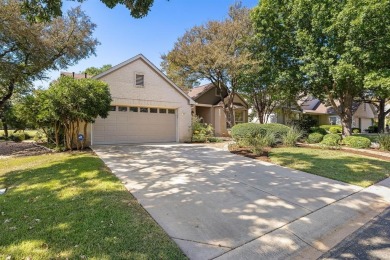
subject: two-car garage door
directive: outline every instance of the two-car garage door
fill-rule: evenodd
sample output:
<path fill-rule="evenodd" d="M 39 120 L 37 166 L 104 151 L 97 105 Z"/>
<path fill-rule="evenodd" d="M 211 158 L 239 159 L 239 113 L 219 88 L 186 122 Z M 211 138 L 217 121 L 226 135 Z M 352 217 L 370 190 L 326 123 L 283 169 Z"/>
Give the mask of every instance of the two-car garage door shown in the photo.
<path fill-rule="evenodd" d="M 106 119 L 98 118 L 92 128 L 92 144 L 116 144 L 137 143 L 160 142 L 176 142 L 176 111 L 173 109 L 159 108 L 137 107 L 114 106 Z"/>

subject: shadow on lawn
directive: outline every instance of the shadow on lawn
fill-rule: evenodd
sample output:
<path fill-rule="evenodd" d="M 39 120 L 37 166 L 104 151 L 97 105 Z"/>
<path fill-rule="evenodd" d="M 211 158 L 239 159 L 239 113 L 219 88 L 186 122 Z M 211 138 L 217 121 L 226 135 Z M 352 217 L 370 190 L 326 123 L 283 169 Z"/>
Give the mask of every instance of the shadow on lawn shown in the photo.
<path fill-rule="evenodd" d="M 151 218 L 113 175 L 105 169 L 104 165 L 99 158 L 86 155 L 80 156 L 75 155 L 63 161 L 52 163 L 50 166 L 5 173 L 5 185 L 10 188 L 5 195 L 0 196 L 0 258 L 4 258 L 9 255 L 17 259 L 31 256 L 34 259 L 73 258 L 124 259 L 134 258 L 141 259 L 177 259 L 183 257 L 181 252 L 165 233 Z"/>
<path fill-rule="evenodd" d="M 365 187 L 369 186 L 390 176 L 390 162 L 386 161 L 353 155 L 344 153 L 340 151 L 331 151 L 332 153 L 336 153 L 340 152 L 340 156 L 334 156 L 331 158 L 327 158 L 326 153 L 330 151 L 322 150 L 324 155 L 310 153 L 300 152 L 298 147 L 297 150 L 293 152 L 271 152 L 271 157 L 273 157 L 273 162 L 288 167 L 290 167 L 332 179 L 339 180 L 348 183 Z"/>

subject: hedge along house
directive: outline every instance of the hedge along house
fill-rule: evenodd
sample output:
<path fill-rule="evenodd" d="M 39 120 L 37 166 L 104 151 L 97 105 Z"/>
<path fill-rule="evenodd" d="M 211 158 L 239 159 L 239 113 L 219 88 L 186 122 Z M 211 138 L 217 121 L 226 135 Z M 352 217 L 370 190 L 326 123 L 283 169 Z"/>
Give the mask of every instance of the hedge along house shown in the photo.
<path fill-rule="evenodd" d="M 270 122 L 275 123 L 279 123 L 286 124 L 291 118 L 296 119 L 303 115 L 307 115 L 313 118 L 317 121 L 318 125 L 341 125 L 340 119 L 335 110 L 332 106 L 328 106 L 321 102 L 318 98 L 310 97 L 305 97 L 297 102 L 299 107 L 296 109 L 292 109 L 293 113 L 286 115 L 286 113 L 274 113 L 270 118 Z M 377 114 L 376 110 L 372 104 L 360 102 L 354 102 L 352 109 L 353 114 L 352 121 L 352 128 L 360 128 L 362 132 L 367 129 L 374 124 L 374 122 L 377 118 Z"/>
<path fill-rule="evenodd" d="M 188 94 L 196 103 L 193 107 L 192 112 L 195 116 L 196 115 L 201 118 L 203 122 L 213 125 L 215 134 L 217 136 L 227 136 L 228 134 L 226 119 L 223 107 L 224 106 L 223 102 L 227 103 L 228 90 L 225 90 L 222 94 L 225 100 L 221 100 L 221 96 L 218 89 L 212 83 L 193 88 Z M 235 124 L 248 122 L 248 105 L 244 99 L 238 94 L 235 94 L 233 101 L 234 123 Z"/>
<path fill-rule="evenodd" d="M 191 98 L 166 77 L 160 70 L 141 54 L 136 56 L 117 65 L 106 71 L 93 77 L 95 79 L 101 80 L 108 83 L 111 95 L 113 99 L 108 117 L 104 119 L 97 117 L 95 123 L 89 126 L 87 143 L 92 145 L 105 144 L 157 143 L 160 142 L 183 142 L 191 139 L 191 105 L 195 103 Z M 66 76 L 73 76 L 69 74 Z"/>

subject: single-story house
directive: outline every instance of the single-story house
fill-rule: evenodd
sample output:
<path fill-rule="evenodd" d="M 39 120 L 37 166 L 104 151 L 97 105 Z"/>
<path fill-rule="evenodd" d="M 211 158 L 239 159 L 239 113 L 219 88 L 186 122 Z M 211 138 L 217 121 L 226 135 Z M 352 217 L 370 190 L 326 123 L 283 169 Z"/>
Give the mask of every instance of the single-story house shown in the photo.
<path fill-rule="evenodd" d="M 222 94 L 225 100 L 221 100 L 221 96 L 217 87 L 210 83 L 205 85 L 199 86 L 192 89 L 188 94 L 196 103 L 192 108 L 192 113 L 202 118 L 203 122 L 210 124 L 214 127 L 214 131 L 216 136 L 228 136 L 226 117 L 223 109 L 224 101 L 226 105 L 228 94 L 228 90 L 225 90 Z M 248 122 L 248 104 L 239 94 L 235 94 L 233 101 L 234 109 L 233 107 L 234 115 L 234 124 Z"/>
<path fill-rule="evenodd" d="M 288 122 L 291 118 L 299 118 L 300 115 L 308 115 L 313 118 L 317 121 L 319 125 L 341 125 L 340 118 L 332 106 L 328 106 L 322 103 L 319 99 L 309 96 L 297 101 L 299 109 L 294 109 L 294 113 L 290 115 L 283 113 L 281 108 L 278 112 L 272 114 L 269 121 L 273 123 L 280 123 L 284 124 Z M 367 129 L 368 127 L 373 125 L 375 119 L 377 119 L 377 113 L 375 108 L 372 104 L 361 102 L 354 102 L 352 108 L 353 114 L 352 127 L 360 128 L 363 131 Z"/>
<path fill-rule="evenodd" d="M 98 117 L 95 122 L 89 125 L 87 142 L 92 145 L 103 144 L 151 143 L 154 142 L 182 142 L 190 140 L 191 136 L 191 107 L 195 102 L 185 93 L 163 74 L 160 70 L 141 54 L 138 55 L 119 64 L 100 74 L 93 77 L 95 79 L 101 80 L 108 83 L 112 97 L 111 110 L 105 119 Z M 83 75 L 66 74 L 80 79 Z"/>

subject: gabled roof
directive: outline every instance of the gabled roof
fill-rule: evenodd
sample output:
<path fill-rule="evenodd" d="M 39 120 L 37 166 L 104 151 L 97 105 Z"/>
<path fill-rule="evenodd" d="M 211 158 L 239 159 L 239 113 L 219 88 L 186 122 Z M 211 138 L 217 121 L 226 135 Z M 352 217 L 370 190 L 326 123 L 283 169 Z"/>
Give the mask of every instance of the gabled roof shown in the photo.
<path fill-rule="evenodd" d="M 165 80 L 175 89 L 182 95 L 186 98 L 188 99 L 190 104 L 195 104 L 195 102 L 182 90 L 177 86 L 159 69 L 143 55 L 139 54 L 117 65 L 112 67 L 106 71 L 94 76 L 93 78 L 95 79 L 99 79 L 131 63 L 136 61 L 137 60 L 141 60 L 145 62 L 148 65 L 160 76 Z"/>
<path fill-rule="evenodd" d="M 188 94 L 191 98 L 195 100 L 196 99 L 201 96 L 209 90 L 213 88 L 215 86 L 211 83 L 204 85 L 192 88 Z"/>

